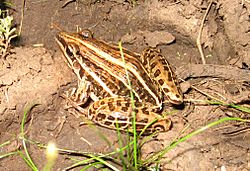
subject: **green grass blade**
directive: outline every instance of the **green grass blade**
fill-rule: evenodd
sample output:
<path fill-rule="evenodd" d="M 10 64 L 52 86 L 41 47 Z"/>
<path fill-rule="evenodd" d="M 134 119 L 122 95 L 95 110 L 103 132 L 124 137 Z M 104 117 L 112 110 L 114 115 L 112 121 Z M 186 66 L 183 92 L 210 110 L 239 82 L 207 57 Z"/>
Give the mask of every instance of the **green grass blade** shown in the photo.
<path fill-rule="evenodd" d="M 95 155 L 90 155 L 91 157 L 97 161 L 101 162 L 102 164 L 106 166 L 115 171 L 119 171 L 119 169 L 118 169 L 112 165 L 101 158 L 99 157 L 93 156 Z"/>
<path fill-rule="evenodd" d="M 99 167 L 95 167 L 97 166 L 95 165 L 102 164 L 101 162 L 96 162 L 92 163 L 87 166 L 86 166 L 79 171 L 84 171 L 92 167 L 97 168 Z"/>
<path fill-rule="evenodd" d="M 234 108 L 243 112 L 245 112 L 250 113 L 250 108 L 245 107 L 238 105 L 233 104 L 229 104 L 221 102 L 215 101 L 205 101 L 209 104 L 216 105 L 221 105 L 229 107 Z"/>
<path fill-rule="evenodd" d="M 121 148 L 123 147 L 122 137 L 121 136 L 121 132 L 119 128 L 118 122 L 116 122 L 117 133 L 119 148 Z M 123 170 L 126 170 L 126 164 L 127 166 L 125 158 L 123 155 L 123 151 L 119 151 L 119 157 L 121 161 L 123 168 Z"/>
<path fill-rule="evenodd" d="M 2 159 L 9 156 L 16 155 L 19 153 L 16 151 L 13 152 L 8 153 L 1 155 L 0 154 L 0 159 Z"/>
<path fill-rule="evenodd" d="M 34 163 L 31 161 L 33 160 L 30 160 L 26 157 L 25 156 L 20 150 L 18 153 L 21 157 L 33 171 L 38 171 L 37 167 L 35 165 L 34 167 Z"/>
<path fill-rule="evenodd" d="M 29 106 L 25 107 L 25 108 L 21 124 L 20 135 L 21 136 L 19 136 L 22 141 L 23 146 L 25 153 L 26 157 L 25 157 L 22 155 L 21 154 L 22 158 L 26 161 L 26 163 L 33 169 L 31 170 L 38 171 L 38 169 L 34 163 L 30 156 L 27 148 L 26 145 L 25 136 L 24 138 L 25 132 L 24 133 L 25 122 L 27 117 L 27 113 L 34 107 L 39 104 L 35 103 L 33 104 L 32 104 Z"/>
<path fill-rule="evenodd" d="M 145 161 L 144 164 L 149 164 L 159 160 L 169 151 L 174 148 L 179 144 L 182 142 L 187 141 L 185 140 L 189 139 L 194 136 L 214 126 L 222 123 L 228 121 L 235 121 L 246 122 L 250 122 L 250 120 L 243 119 L 239 118 L 234 118 L 226 117 L 219 120 L 213 122 L 193 132 L 187 135 L 182 138 L 181 138 L 177 141 L 173 143 L 169 146 L 163 150 L 157 153 L 153 156 Z"/>
<path fill-rule="evenodd" d="M 121 55 L 124 65 L 124 67 L 126 71 L 126 75 L 128 84 L 130 88 L 130 93 L 132 108 L 133 124 L 132 122 L 133 128 L 133 146 L 134 150 L 133 148 L 134 162 L 135 170 L 138 170 L 138 163 L 137 159 L 138 161 L 137 148 L 137 139 L 136 122 L 136 114 L 134 110 L 135 109 L 134 96 L 132 89 L 132 87 L 131 82 L 129 78 L 129 74 L 126 66 L 126 62 L 124 56 L 123 50 L 122 48 L 122 44 L 120 40 L 119 45 L 119 47 Z"/>
<path fill-rule="evenodd" d="M 0 148 L 10 144 L 12 142 L 9 140 L 5 142 L 1 144 L 0 143 Z"/>

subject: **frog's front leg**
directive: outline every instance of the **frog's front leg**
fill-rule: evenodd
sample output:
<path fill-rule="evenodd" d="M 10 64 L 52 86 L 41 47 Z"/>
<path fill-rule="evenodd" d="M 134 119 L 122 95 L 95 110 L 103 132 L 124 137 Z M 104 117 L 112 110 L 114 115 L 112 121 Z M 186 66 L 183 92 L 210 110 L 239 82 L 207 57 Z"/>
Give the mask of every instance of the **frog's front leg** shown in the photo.
<path fill-rule="evenodd" d="M 133 109 L 132 106 L 131 99 L 124 97 L 108 97 L 95 102 L 89 107 L 88 112 L 88 118 L 97 124 L 107 128 L 114 129 L 118 129 L 126 131 L 132 132 L 133 128 L 132 124 L 133 122 L 133 116 L 132 111 L 134 110 L 136 118 L 136 129 L 139 133 L 146 128 L 146 133 L 157 131 L 163 132 L 164 131 L 169 131 L 171 124 L 170 120 L 159 115 L 146 107 L 137 107 Z M 143 106 L 150 106 L 150 104 L 146 104 Z"/>
<path fill-rule="evenodd" d="M 67 100 L 71 102 L 69 103 L 74 103 L 76 105 L 84 105 L 87 101 L 90 95 L 90 87 L 91 83 L 90 82 L 85 80 L 86 79 L 83 79 L 78 81 L 78 87 L 76 88 L 74 88 L 69 91 L 68 90 L 65 94 L 67 95 L 64 95 L 66 99 L 69 99 Z M 69 106 L 70 108 L 70 105 Z"/>
<path fill-rule="evenodd" d="M 76 117 L 78 118 L 80 116 L 85 115 L 86 117 L 87 113 L 86 115 L 87 111 L 81 106 L 85 105 L 88 100 L 91 93 L 88 93 L 92 90 L 90 90 L 91 86 L 90 82 L 89 82 L 84 79 L 78 81 L 78 87 L 77 89 L 75 88 L 72 89 L 71 92 L 66 92 L 66 96 L 65 94 L 64 97 L 66 100 L 66 105 L 63 107 Z"/>
<path fill-rule="evenodd" d="M 89 97 L 90 93 L 90 87 L 91 83 L 90 82 L 85 80 L 86 79 L 82 79 L 78 81 L 78 87 L 75 93 L 72 98 L 73 98 L 73 101 L 80 105 L 82 105 L 86 103 Z"/>

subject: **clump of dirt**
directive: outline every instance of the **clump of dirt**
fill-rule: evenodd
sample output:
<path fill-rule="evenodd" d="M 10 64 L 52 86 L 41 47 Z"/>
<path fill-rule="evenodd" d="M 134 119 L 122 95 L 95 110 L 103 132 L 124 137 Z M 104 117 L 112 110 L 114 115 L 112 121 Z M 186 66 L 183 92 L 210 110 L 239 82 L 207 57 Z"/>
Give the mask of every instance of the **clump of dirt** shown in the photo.
<path fill-rule="evenodd" d="M 65 100 L 60 96 L 77 82 L 75 75 L 67 66 L 61 53 L 54 40 L 58 30 L 52 27 L 58 26 L 63 30 L 76 32 L 76 27 L 92 29 L 96 38 L 115 44 L 120 40 L 124 41 L 123 46 L 138 53 L 148 46 L 158 47 L 174 67 L 179 78 L 186 81 L 181 83 L 186 101 L 183 109 L 172 115 L 173 127 L 169 132 L 161 133 L 151 141 L 145 144 L 142 149 L 142 157 L 146 158 L 154 152 L 168 146 L 177 137 L 183 136 L 181 132 L 189 133 L 220 118 L 235 116 L 243 118 L 249 118 L 249 114 L 231 109 L 226 106 L 200 104 L 200 100 L 209 100 L 215 98 L 220 101 L 242 105 L 249 108 L 250 94 L 250 51 L 249 44 L 250 40 L 249 27 L 250 5 L 248 1 L 240 1 L 222 0 L 214 2 L 200 0 L 188 1 L 161 1 L 151 0 L 144 2 L 139 2 L 134 6 L 130 3 L 123 1 L 50 1 L 26 2 L 20 46 L 13 49 L 14 53 L 10 55 L 5 59 L 0 58 L 0 143 L 14 139 L 18 136 L 24 109 L 26 104 L 40 103 L 29 114 L 26 125 L 27 135 L 30 139 L 44 143 L 54 140 L 60 148 L 71 149 L 89 152 L 107 153 L 118 147 L 117 132 L 105 128 L 97 127 L 98 131 L 87 124 L 80 124 L 83 120 L 72 115 L 64 110 Z M 182 143 L 167 154 L 161 165 L 161 170 L 223 170 L 249 170 L 249 150 L 250 146 L 249 125 L 236 122 L 226 122 Z M 28 169 L 20 157 L 12 156 L 1 160 L 1 167 L 7 170 L 13 170 Z M 44 151 L 31 145 L 29 149 L 32 157 L 40 169 L 45 165 Z M 22 8 L 22 1 L 13 0 L 12 2 L 15 6 L 14 16 L 15 22 L 19 24 Z M 55 166 L 60 171 L 73 163 L 64 156 L 59 156 Z M 207 64 L 202 66 L 200 55 L 196 45 L 197 35 L 201 33 L 201 43 Z M 8 146 L 0 149 L 5 153 L 21 147 L 17 140 Z M 100 137 L 98 132 L 104 134 L 109 143 Z M 202 33 L 199 32 L 206 12 Z M 39 48 L 31 46 L 35 44 L 45 46 Z"/>

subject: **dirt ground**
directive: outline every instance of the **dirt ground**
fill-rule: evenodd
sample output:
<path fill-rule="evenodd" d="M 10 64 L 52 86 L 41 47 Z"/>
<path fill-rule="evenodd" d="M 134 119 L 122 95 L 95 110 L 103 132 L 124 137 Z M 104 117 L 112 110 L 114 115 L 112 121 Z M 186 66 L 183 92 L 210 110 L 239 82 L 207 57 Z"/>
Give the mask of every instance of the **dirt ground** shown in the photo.
<path fill-rule="evenodd" d="M 28 104 L 39 103 L 30 113 L 26 124 L 27 138 L 46 144 L 53 139 L 60 148 L 92 152 L 106 153 L 115 149 L 117 144 L 117 135 L 115 131 L 100 127 L 98 129 L 111 142 L 111 146 L 99 136 L 97 132 L 85 125 L 81 125 L 82 120 L 72 115 L 64 109 L 64 100 L 60 95 L 77 81 L 75 76 L 65 63 L 63 56 L 54 40 L 55 35 L 59 32 L 55 26 L 67 31 L 76 32 L 78 28 L 89 28 L 97 38 L 116 45 L 119 40 L 123 40 L 123 46 L 131 50 L 140 53 L 146 46 L 155 46 L 160 49 L 164 55 L 174 67 L 179 78 L 183 79 L 181 86 L 186 100 L 191 99 L 196 102 L 185 102 L 184 108 L 180 109 L 171 116 L 173 123 L 171 131 L 161 133 L 151 141 L 144 145 L 142 150 L 144 157 L 169 145 L 176 137 L 184 135 L 226 116 L 249 118 L 249 114 L 216 105 L 208 105 L 200 104 L 198 100 L 212 99 L 204 94 L 205 93 L 229 103 L 234 103 L 249 107 L 250 93 L 250 2 L 246 0 L 218 0 L 208 9 L 210 1 L 196 0 L 189 1 L 183 0 L 160 0 L 138 1 L 136 5 L 123 0 L 103 1 L 90 0 L 86 1 L 78 0 L 73 1 L 59 0 L 39 0 L 35 1 L 26 1 L 21 37 L 17 46 L 12 49 L 12 54 L 5 59 L 0 58 L 0 143 L 17 138 L 20 131 L 20 125 L 25 105 Z M 166 154 L 166 158 L 162 161 L 161 170 L 182 170 L 205 171 L 209 170 L 220 171 L 250 170 L 250 142 L 249 123 L 227 122 L 212 128 L 182 143 Z M 29 170 L 24 161 L 18 156 L 12 156 L 0 160 L 0 170 L 10 171 Z M 44 150 L 32 145 L 28 145 L 31 156 L 40 169 L 45 165 L 45 159 Z M 207 64 L 201 65 L 201 56 L 196 45 L 196 40 L 198 36 L 201 24 L 207 10 L 208 12 L 202 31 L 201 42 Z M 14 10 L 12 11 L 16 25 L 19 29 L 22 9 L 22 0 L 12 0 Z M 53 170 L 62 170 L 73 163 L 65 155 L 60 155 Z M 19 147 L 18 142 L 13 141 L 8 147 L 0 148 L 1 154 L 9 152 Z M 80 170 L 78 167 L 72 170 Z M 185 127 L 185 132 L 181 134 Z"/>

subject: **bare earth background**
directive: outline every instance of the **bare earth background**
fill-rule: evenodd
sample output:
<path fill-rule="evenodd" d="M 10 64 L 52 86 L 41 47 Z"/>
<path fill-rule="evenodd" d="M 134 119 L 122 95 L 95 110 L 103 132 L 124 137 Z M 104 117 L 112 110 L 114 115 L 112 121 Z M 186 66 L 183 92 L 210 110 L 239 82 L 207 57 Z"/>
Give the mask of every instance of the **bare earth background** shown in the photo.
<path fill-rule="evenodd" d="M 46 144 L 49 140 L 54 140 L 60 148 L 104 153 L 113 150 L 117 147 L 117 135 L 115 131 L 97 127 L 112 143 L 110 147 L 94 130 L 85 125 L 80 125 L 81 120 L 64 110 L 64 100 L 59 96 L 69 87 L 76 83 L 76 78 L 67 66 L 61 53 L 54 40 L 55 36 L 59 31 L 51 26 L 58 25 L 62 30 L 76 32 L 77 27 L 88 28 L 93 31 L 95 37 L 117 45 L 121 38 L 125 47 L 139 53 L 147 46 L 157 46 L 176 69 L 179 78 L 184 79 L 188 82 L 181 85 L 185 94 L 185 99 L 207 99 L 204 95 L 189 87 L 191 85 L 224 101 L 248 105 L 250 100 L 250 2 L 246 0 L 220 0 L 212 5 L 203 28 L 202 37 L 202 43 L 208 65 L 201 65 L 200 55 L 196 45 L 196 41 L 201 23 L 209 2 L 201 0 L 184 1 L 160 0 L 138 1 L 137 5 L 133 6 L 129 3 L 122 0 L 104 1 L 89 0 L 70 2 L 66 4 L 67 0 L 48 0 L 26 1 L 22 32 L 19 45 L 12 50 L 12 54 L 8 56 L 6 60 L 0 59 L 0 143 L 16 138 L 20 131 L 20 125 L 25 104 L 40 103 L 32 111 L 27 122 L 27 136 L 31 139 Z M 162 170 L 192 170 L 196 171 L 219 170 L 225 167 L 227 171 L 240 170 L 246 171 L 250 169 L 250 142 L 249 125 L 234 122 L 230 122 L 205 131 L 205 132 L 184 142 L 168 153 L 162 164 Z M 241 113 L 224 107 L 197 105 L 186 103 L 184 109 L 180 110 L 172 115 L 173 127 L 169 132 L 159 134 L 157 138 L 146 144 L 143 148 L 144 157 L 169 145 L 172 140 L 180 134 L 184 127 L 189 126 L 185 133 L 193 131 L 213 121 L 226 116 L 237 116 L 249 119 L 249 114 Z M 0 161 L 0 170 L 10 171 L 23 170 L 29 170 L 21 157 L 13 156 Z M 45 162 L 44 150 L 31 145 L 29 150 L 33 159 L 41 169 Z M 22 0 L 12 0 L 15 11 L 13 11 L 15 22 L 19 27 L 22 7 Z M 61 154 L 56 163 L 55 170 L 61 170 L 70 165 L 71 161 Z M 0 152 L 6 153 L 17 148 L 19 143 L 14 141 L 8 148 L 0 148 Z M 60 126 L 55 127 L 63 123 L 62 129 L 59 133 Z M 43 47 L 33 47 L 39 43 Z"/>

